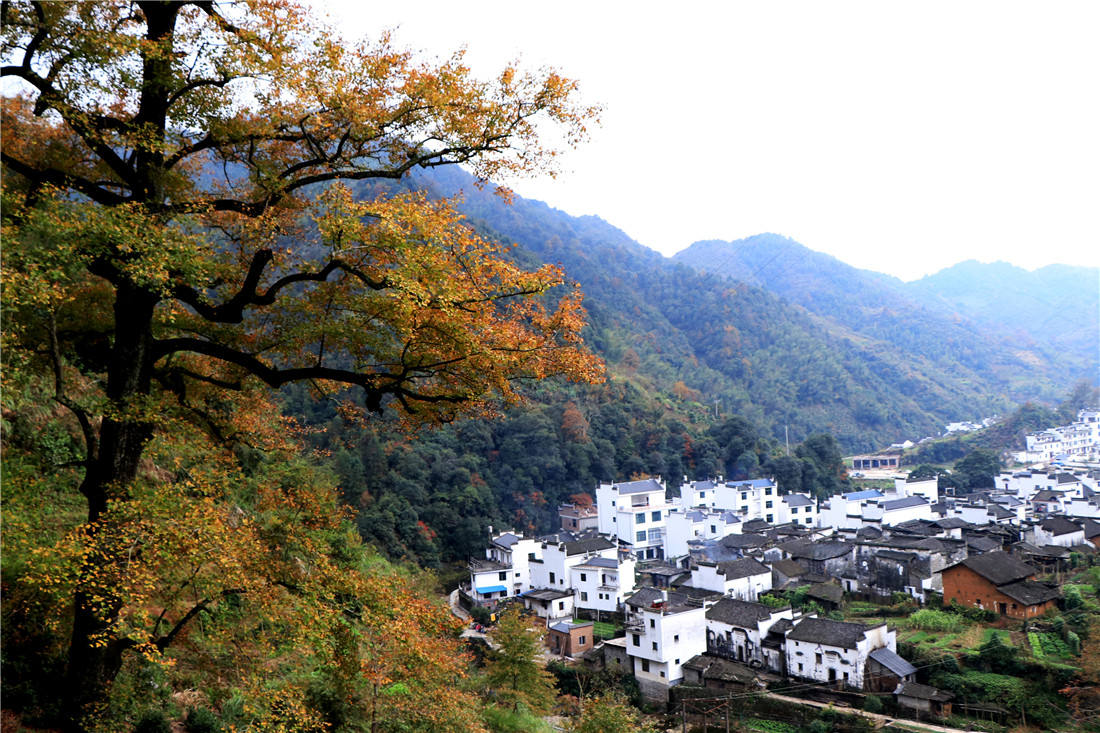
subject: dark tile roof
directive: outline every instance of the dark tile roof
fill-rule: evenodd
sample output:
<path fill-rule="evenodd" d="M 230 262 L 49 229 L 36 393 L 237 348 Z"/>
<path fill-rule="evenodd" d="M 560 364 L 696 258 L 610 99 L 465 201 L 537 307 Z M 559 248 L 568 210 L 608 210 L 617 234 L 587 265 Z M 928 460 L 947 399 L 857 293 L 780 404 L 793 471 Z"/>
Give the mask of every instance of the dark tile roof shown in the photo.
<path fill-rule="evenodd" d="M 596 557 L 585 561 L 574 567 L 593 567 L 617 569 L 619 565 L 618 560 L 610 558 Z"/>
<path fill-rule="evenodd" d="M 843 590 L 837 585 L 829 583 L 820 583 L 812 585 L 807 591 L 806 595 L 811 598 L 822 600 L 839 605 L 843 599 Z"/>
<path fill-rule="evenodd" d="M 946 702 L 951 700 L 955 697 L 950 693 L 945 692 L 933 687 L 913 682 L 909 682 L 905 681 L 900 683 L 894 694 L 900 697 L 902 696 L 925 700 L 930 700 L 940 702 Z"/>
<path fill-rule="evenodd" d="M 992 538 L 983 536 L 966 536 L 965 541 L 968 548 L 981 552 L 990 552 L 998 549 L 1002 547 L 1002 543 Z"/>
<path fill-rule="evenodd" d="M 770 540 L 764 536 L 752 534 L 730 534 L 723 538 L 719 543 L 723 546 L 732 549 L 744 549 L 761 547 L 769 544 Z"/>
<path fill-rule="evenodd" d="M 808 570 L 796 561 L 787 559 L 789 560 L 782 560 L 771 562 L 772 569 L 785 576 L 791 578 L 800 576 L 806 573 Z"/>
<path fill-rule="evenodd" d="M 1083 523 L 1083 527 L 1086 539 L 1091 539 L 1100 535 L 1100 522 L 1097 522 L 1091 519 L 1085 519 Z"/>
<path fill-rule="evenodd" d="M 706 610 L 706 619 L 712 620 L 743 628 L 757 628 L 758 623 L 769 619 L 772 612 L 770 608 L 762 604 L 750 602 L 729 598 L 724 598 Z"/>
<path fill-rule="evenodd" d="M 866 627 L 861 624 L 851 623 L 819 618 L 805 618 L 798 622 L 787 636 L 787 639 L 815 643 L 849 649 L 856 648 L 858 641 L 864 638 Z"/>
<path fill-rule="evenodd" d="M 1060 594 L 1057 588 L 1041 583 L 1033 581 L 1021 581 L 1004 585 L 998 586 L 999 591 L 1013 599 L 1026 605 L 1035 605 L 1059 598 Z"/>
<path fill-rule="evenodd" d="M 759 518 L 755 518 L 744 522 L 741 529 L 745 532 L 760 532 L 771 528 L 771 526 L 766 520 Z"/>
<path fill-rule="evenodd" d="M 738 560 L 718 562 L 718 571 L 728 579 L 734 579 L 748 577 L 754 575 L 770 573 L 770 569 L 758 561 L 752 558 L 743 558 Z"/>
<path fill-rule="evenodd" d="M 966 558 L 952 567 L 964 566 L 997 586 L 1025 579 L 1037 573 L 1034 568 L 1003 551 L 998 550 Z"/>
<path fill-rule="evenodd" d="M 1063 492 L 1051 490 L 1041 490 L 1032 497 L 1032 501 L 1040 501 L 1044 502 L 1059 501 L 1063 495 Z"/>
<path fill-rule="evenodd" d="M 809 506 L 813 506 L 813 501 L 804 495 L 800 494 L 790 494 L 782 497 L 782 500 L 792 507 Z"/>
<path fill-rule="evenodd" d="M 842 541 L 830 541 L 796 540 L 779 545 L 780 549 L 796 558 L 804 558 L 814 560 L 823 560 L 841 557 L 851 552 L 852 545 Z"/>
<path fill-rule="evenodd" d="M 1002 506 L 995 504 L 989 504 L 987 507 L 987 516 L 993 517 L 995 519 L 1008 519 L 1016 515 L 1015 513 Z"/>
<path fill-rule="evenodd" d="M 664 492 L 664 488 L 655 480 L 650 478 L 637 481 L 619 483 L 614 485 L 617 489 L 620 495 L 627 494 L 644 493 L 658 491 Z"/>
<path fill-rule="evenodd" d="M 873 651 L 869 654 L 869 658 L 872 659 L 901 678 L 914 674 L 917 670 L 914 666 L 887 647 L 882 647 Z"/>
<path fill-rule="evenodd" d="M 521 594 L 523 598 L 532 598 L 537 600 L 550 601 L 573 596 L 571 592 L 552 589 L 537 589 L 530 590 Z"/>
<path fill-rule="evenodd" d="M 637 607 L 650 607 L 654 602 L 664 600 L 664 595 L 660 590 L 648 586 L 644 586 L 625 600 L 625 604 Z"/>
<path fill-rule="evenodd" d="M 593 538 L 564 543 L 567 557 L 588 552 L 597 552 L 613 548 L 617 546 L 607 539 L 602 537 L 595 537 Z"/>
<path fill-rule="evenodd" d="M 1044 530 L 1052 533 L 1053 535 L 1058 536 L 1069 534 L 1082 530 L 1081 526 L 1062 516 L 1054 516 L 1046 519 L 1041 522 L 1039 526 Z"/>
<path fill-rule="evenodd" d="M 493 543 L 505 548 L 509 548 L 521 539 L 521 537 L 512 533 L 505 533 L 493 540 Z"/>
<path fill-rule="evenodd" d="M 920 506 L 929 506 L 929 502 L 923 497 L 917 496 L 914 496 L 883 502 L 882 507 L 884 511 L 891 511 Z"/>

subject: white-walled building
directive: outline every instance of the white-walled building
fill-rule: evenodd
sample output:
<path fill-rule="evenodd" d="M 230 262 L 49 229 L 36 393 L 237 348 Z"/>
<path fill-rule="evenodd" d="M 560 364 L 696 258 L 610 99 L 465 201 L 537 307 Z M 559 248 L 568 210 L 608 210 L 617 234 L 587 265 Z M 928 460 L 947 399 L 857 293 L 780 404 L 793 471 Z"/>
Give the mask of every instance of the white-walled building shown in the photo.
<path fill-rule="evenodd" d="M 791 608 L 772 609 L 762 604 L 724 597 L 706 610 L 706 636 L 708 653 L 755 666 L 759 664 L 772 671 L 779 672 L 784 668 L 780 652 L 769 649 L 762 644 L 770 629 L 781 619 L 791 620 L 795 617 Z"/>
<path fill-rule="evenodd" d="M 667 501 L 665 485 L 653 479 L 600 485 L 597 490 L 597 503 L 600 533 L 614 536 L 639 559 L 663 558 L 666 532 L 666 516 L 673 506 Z"/>
<path fill-rule="evenodd" d="M 773 582 L 771 569 L 753 558 L 743 558 L 736 560 L 715 563 L 699 562 L 692 568 L 691 587 L 709 590 L 737 599 L 755 602 L 761 593 L 771 590 Z"/>
<path fill-rule="evenodd" d="M 515 532 L 505 532 L 492 538 L 485 552 L 485 558 L 471 558 L 468 564 L 471 582 L 470 595 L 478 605 L 494 605 L 503 599 L 516 596 L 532 588 L 530 570 L 531 561 L 541 559 L 542 543 L 532 538 L 525 538 Z"/>
<path fill-rule="evenodd" d="M 692 509 L 677 507 L 670 511 L 666 518 L 666 533 L 665 558 L 674 558 L 686 556 L 689 552 L 688 542 L 695 540 L 707 540 L 720 539 L 730 534 L 740 534 L 742 521 L 736 513 L 724 510 L 698 508 Z"/>
<path fill-rule="evenodd" d="M 742 522 L 759 519 L 775 525 L 793 522 L 803 526 L 817 526 L 817 503 L 807 494 L 787 494 L 781 496 L 778 487 L 773 479 L 761 478 L 741 481 L 703 481 L 687 482 L 681 486 L 681 495 L 677 503 L 685 512 L 693 508 L 702 508 L 732 512 L 739 516 Z"/>
<path fill-rule="evenodd" d="M 931 505 L 936 503 L 940 500 L 940 495 L 937 478 L 915 479 L 895 477 L 895 491 L 900 497 L 923 496 Z"/>
<path fill-rule="evenodd" d="M 576 608 L 612 613 L 622 611 L 622 604 L 633 591 L 635 584 L 635 573 L 636 559 L 631 555 L 622 555 L 616 559 L 603 556 L 591 557 L 571 567 L 571 585 L 574 590 Z"/>
<path fill-rule="evenodd" d="M 797 622 L 786 636 L 785 649 L 788 674 L 793 677 L 828 683 L 840 682 L 855 689 L 863 689 L 866 662 L 871 652 L 884 647 L 896 654 L 896 634 L 884 624 L 873 626 L 808 617 Z"/>
<path fill-rule="evenodd" d="M 651 600 L 644 594 L 647 601 L 630 606 L 626 621 L 626 650 L 633 664 L 633 672 L 644 695 L 650 699 L 667 699 L 667 688 L 680 683 L 683 679 L 683 663 L 706 650 L 706 603 L 694 601 L 675 593 L 650 589 L 656 596 Z"/>
<path fill-rule="evenodd" d="M 1085 544 L 1085 534 L 1082 526 L 1062 516 L 1053 516 L 1045 519 L 1033 528 L 1034 545 L 1041 547 L 1045 545 L 1055 545 L 1061 547 L 1070 547 Z"/>
<path fill-rule="evenodd" d="M 552 589 L 573 592 L 572 568 L 595 558 L 605 558 L 617 562 L 618 550 L 615 544 L 603 537 L 598 537 L 574 542 L 546 543 L 541 545 L 541 556 L 530 561 L 530 586 L 535 589 Z"/>
<path fill-rule="evenodd" d="M 1100 409 L 1083 409 L 1078 412 L 1078 420 L 1069 425 L 1052 428 L 1026 435 L 1026 450 L 1015 455 L 1018 461 L 1025 463 L 1048 462 L 1059 460 L 1087 460 L 1095 457 L 1100 450 Z"/>

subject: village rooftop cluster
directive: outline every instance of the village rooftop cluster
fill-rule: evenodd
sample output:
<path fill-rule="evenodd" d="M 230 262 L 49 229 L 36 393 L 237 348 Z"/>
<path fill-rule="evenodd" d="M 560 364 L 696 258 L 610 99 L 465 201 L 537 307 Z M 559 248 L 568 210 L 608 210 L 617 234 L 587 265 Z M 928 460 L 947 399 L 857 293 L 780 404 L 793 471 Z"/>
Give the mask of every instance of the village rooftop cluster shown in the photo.
<path fill-rule="evenodd" d="M 1020 620 L 1034 619 L 1056 607 L 1061 588 L 1038 578 L 1069 569 L 1071 555 L 1094 555 L 1100 545 L 1100 470 L 1069 471 L 1048 468 L 1000 473 L 993 489 L 960 495 L 939 490 L 936 479 L 914 480 L 896 475 L 892 487 L 843 492 L 820 502 L 805 494 L 786 493 L 771 479 L 686 481 L 675 498 L 657 478 L 599 485 L 594 506 L 570 505 L 560 507 L 561 532 L 533 538 L 515 532 L 493 533 L 484 557 L 470 559 L 470 582 L 461 590 L 468 604 L 492 608 L 503 602 L 520 602 L 546 623 L 552 652 L 632 674 L 649 700 L 667 702 L 670 688 L 681 683 L 749 689 L 780 680 L 805 681 L 843 689 L 895 693 L 899 704 L 935 714 L 949 714 L 951 695 L 915 682 L 915 666 L 898 655 L 896 631 L 885 623 L 853 623 L 760 600 L 775 591 L 799 587 L 824 611 L 840 608 L 845 593 L 891 598 L 902 593 L 923 605 L 932 597 Z M 623 635 L 596 643 L 593 621 L 619 621 Z"/>

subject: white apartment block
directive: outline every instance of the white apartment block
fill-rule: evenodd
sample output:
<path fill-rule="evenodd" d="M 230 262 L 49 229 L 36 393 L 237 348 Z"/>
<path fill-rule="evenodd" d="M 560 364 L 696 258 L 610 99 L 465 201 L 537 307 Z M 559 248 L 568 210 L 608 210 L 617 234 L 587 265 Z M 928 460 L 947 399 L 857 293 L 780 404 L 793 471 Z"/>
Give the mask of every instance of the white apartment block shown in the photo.
<path fill-rule="evenodd" d="M 737 514 L 726 510 L 676 507 L 670 511 L 666 518 L 666 535 L 665 558 L 678 558 L 689 554 L 689 542 L 695 540 L 708 540 L 719 539 L 731 534 L 740 534 L 742 521 Z"/>
<path fill-rule="evenodd" d="M 1026 435 L 1026 450 L 1016 455 L 1017 460 L 1027 463 L 1048 462 L 1059 460 L 1086 460 L 1096 457 L 1100 450 L 1100 409 L 1083 409 L 1078 412 L 1078 420 L 1069 425 L 1057 427 Z"/>
<path fill-rule="evenodd" d="M 615 537 L 640 560 L 663 558 L 666 532 L 666 518 L 673 505 L 667 501 L 665 485 L 653 479 L 601 485 L 597 488 L 597 503 L 599 522 L 599 532 Z"/>
<path fill-rule="evenodd" d="M 804 494 L 789 494 L 780 496 L 779 489 L 773 479 L 756 479 L 741 481 L 724 481 L 720 478 L 716 481 L 706 481 L 688 482 L 682 485 L 679 504 L 685 511 L 692 508 L 706 508 L 733 512 L 740 516 L 741 520 L 762 519 L 771 524 L 784 524 L 792 522 L 805 526 L 817 526 L 817 507 L 812 498 Z"/>

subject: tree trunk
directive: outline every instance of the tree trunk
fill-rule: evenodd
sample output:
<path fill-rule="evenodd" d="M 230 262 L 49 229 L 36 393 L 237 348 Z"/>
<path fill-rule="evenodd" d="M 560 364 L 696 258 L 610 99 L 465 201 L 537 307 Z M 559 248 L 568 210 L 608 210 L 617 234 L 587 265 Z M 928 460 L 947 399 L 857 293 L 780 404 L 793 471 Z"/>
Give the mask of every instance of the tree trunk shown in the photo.
<path fill-rule="evenodd" d="M 150 392 L 152 369 L 152 319 L 157 297 L 136 286 L 124 283 L 118 286 L 114 308 L 116 327 L 107 377 L 107 394 L 112 408 L 101 423 L 97 455 L 89 456 L 88 466 L 80 490 L 87 500 L 88 512 L 86 527 L 90 537 L 94 537 L 110 500 L 125 500 L 137 475 L 143 451 L 152 434 L 152 425 L 139 413 L 146 407 L 137 403 Z M 109 547 L 104 552 L 91 554 L 84 562 L 74 597 L 73 624 L 67 671 L 65 719 L 67 730 L 83 730 L 83 716 L 105 701 L 110 686 L 121 669 L 123 653 L 129 644 L 110 638 L 107 631 L 121 609 L 121 600 L 114 600 L 97 606 L 88 591 L 87 579 L 110 572 L 115 560 Z M 131 414 L 136 406 L 139 414 Z"/>

